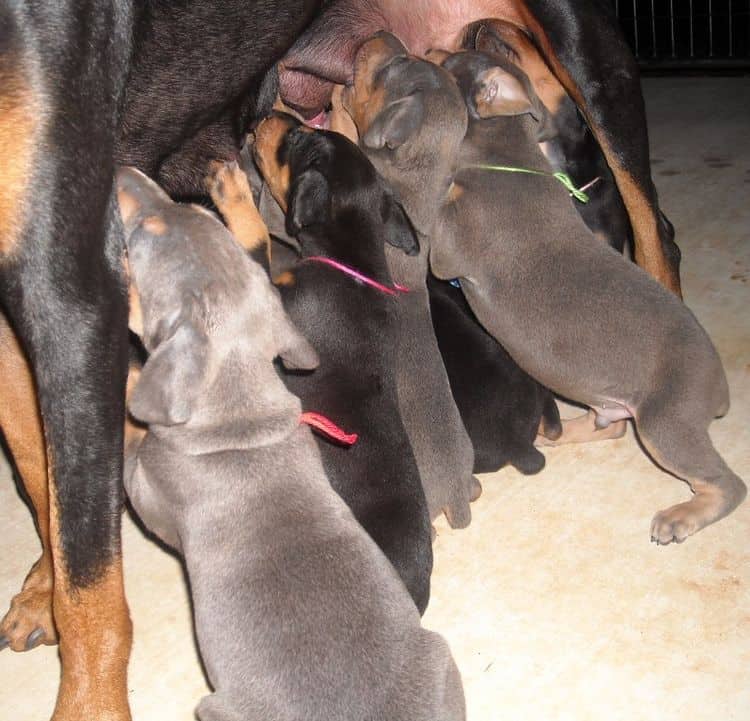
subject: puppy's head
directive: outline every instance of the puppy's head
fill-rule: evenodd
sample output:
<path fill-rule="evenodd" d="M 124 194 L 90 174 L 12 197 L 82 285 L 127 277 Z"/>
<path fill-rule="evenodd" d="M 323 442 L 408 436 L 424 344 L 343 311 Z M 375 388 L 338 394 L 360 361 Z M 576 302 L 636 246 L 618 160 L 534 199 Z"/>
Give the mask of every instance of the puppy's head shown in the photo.
<path fill-rule="evenodd" d="M 404 211 L 387 185 L 361 150 L 343 135 L 334 132 L 313 130 L 291 116 L 277 113 L 262 121 L 256 130 L 254 148 L 255 159 L 273 196 L 285 212 L 287 233 L 299 240 L 305 254 L 329 252 L 339 255 L 346 249 L 332 246 L 338 243 L 366 243 L 368 238 L 383 240 L 411 255 L 419 252 L 418 242 Z"/>
<path fill-rule="evenodd" d="M 535 92 L 529 79 L 523 71 L 506 57 L 495 53 L 491 54 L 469 50 L 452 54 L 443 60 L 442 66 L 453 75 L 462 93 L 470 116 L 476 119 L 529 114 L 538 122 L 538 141 L 543 141 L 555 134 L 548 111 Z"/>
<path fill-rule="evenodd" d="M 497 19 L 478 20 L 467 28 L 464 45 L 465 49 L 476 50 L 494 56 L 521 69 L 528 79 L 534 91 L 550 114 L 556 116 L 562 105 L 574 105 L 560 82 L 548 66 L 531 37 L 526 31 L 513 23 Z"/>
<path fill-rule="evenodd" d="M 286 316 L 277 293 L 261 267 L 247 256 L 218 218 L 199 206 L 174 203 L 155 183 L 134 168 L 121 168 L 117 174 L 117 191 L 125 232 L 131 281 L 137 291 L 142 312 L 142 341 L 150 355 L 131 397 L 130 408 L 135 417 L 147 423 L 169 426 L 187 423 L 204 399 L 218 369 L 229 355 L 241 349 L 248 360 L 247 374 L 260 371 L 251 364 L 263 362 L 272 370 L 271 361 L 279 355 L 288 367 L 309 369 L 317 366 L 317 355 Z"/>
<path fill-rule="evenodd" d="M 391 34 L 380 32 L 361 45 L 355 58 L 353 81 L 343 92 L 343 103 L 357 125 L 361 145 L 377 169 L 393 186 L 403 201 L 409 215 L 420 230 L 425 231 L 434 216 L 434 202 L 450 185 L 460 143 L 466 133 L 467 111 L 460 93 L 452 76 L 438 65 L 409 55 L 403 45 Z"/>

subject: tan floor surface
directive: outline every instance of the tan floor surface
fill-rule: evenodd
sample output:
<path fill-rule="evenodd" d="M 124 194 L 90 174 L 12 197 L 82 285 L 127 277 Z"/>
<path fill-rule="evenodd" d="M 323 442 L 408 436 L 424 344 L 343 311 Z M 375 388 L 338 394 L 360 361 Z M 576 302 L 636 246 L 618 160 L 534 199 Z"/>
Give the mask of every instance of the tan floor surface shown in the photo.
<path fill-rule="evenodd" d="M 463 675 L 470 721 L 522 720 L 527 721 L 671 721 L 750 721 L 750 501 L 727 519 L 678 546 L 658 547 L 648 542 L 652 513 L 689 497 L 688 486 L 658 470 L 639 449 L 631 429 L 622 441 L 546 450 L 547 468 L 529 479 L 510 469 L 483 478 L 485 493 L 475 505 L 472 527 L 456 532 L 439 523 L 432 601 L 424 623 L 447 636 Z M 730 415 L 712 425 L 712 439 L 731 467 L 750 480 L 750 152 L 750 78 L 723 79 L 650 79 L 645 84 L 650 116 L 655 178 L 664 208 L 676 226 L 683 255 L 682 274 L 686 300 L 711 335 L 726 365 L 732 397 Z M 124 534 L 127 588 L 136 632 L 129 681 L 135 721 L 173 721 L 192 718 L 192 710 L 206 688 L 193 643 L 186 594 L 177 562 L 149 541 L 126 518 Z M 0 721 L 46 720 L 53 706 L 59 669 L 56 649 L 45 647 L 26 654 L 0 653 Z M 5 608 L 39 551 L 32 524 L 4 469 L 0 473 L 0 604 Z M 601 302 L 626 303 L 627 298 L 610 298 Z"/>

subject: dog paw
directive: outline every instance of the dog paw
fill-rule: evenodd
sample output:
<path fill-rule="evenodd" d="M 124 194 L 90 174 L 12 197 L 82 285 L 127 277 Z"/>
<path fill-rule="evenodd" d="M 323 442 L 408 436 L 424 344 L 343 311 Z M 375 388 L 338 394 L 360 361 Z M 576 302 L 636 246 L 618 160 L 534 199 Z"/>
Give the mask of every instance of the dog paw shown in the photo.
<path fill-rule="evenodd" d="M 0 623 L 0 650 L 9 647 L 14 651 L 20 652 L 30 650 L 41 644 L 52 645 L 57 642 L 57 636 L 54 625 L 52 613 L 52 594 L 51 589 L 25 588 L 13 598 L 8 612 Z"/>
<path fill-rule="evenodd" d="M 450 527 L 454 529 L 460 529 L 468 527 L 471 521 L 471 510 L 468 503 L 462 504 L 452 504 L 444 507 L 443 512 Z"/>
<path fill-rule="evenodd" d="M 693 500 L 673 506 L 656 514 L 651 525 L 651 540 L 659 545 L 666 545 L 672 542 L 681 543 L 689 536 L 693 534 L 706 524 L 702 521 L 702 515 Z"/>
<path fill-rule="evenodd" d="M 247 178 L 236 161 L 225 162 L 213 161 L 209 165 L 209 173 L 205 179 L 205 185 L 212 199 L 220 210 L 224 207 L 249 202 L 253 203 L 252 195 Z"/>
<path fill-rule="evenodd" d="M 476 501 L 481 495 L 483 490 L 482 486 L 480 482 L 475 476 L 471 476 L 470 483 L 469 498 L 470 502 Z"/>

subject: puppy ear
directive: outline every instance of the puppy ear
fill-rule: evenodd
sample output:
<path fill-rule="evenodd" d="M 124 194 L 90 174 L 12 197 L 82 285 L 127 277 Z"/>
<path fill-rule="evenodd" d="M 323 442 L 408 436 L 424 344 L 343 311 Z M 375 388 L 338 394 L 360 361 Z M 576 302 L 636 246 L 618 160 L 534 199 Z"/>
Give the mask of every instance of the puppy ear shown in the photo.
<path fill-rule="evenodd" d="M 499 67 L 492 67 L 480 73 L 477 77 L 475 94 L 474 98 L 478 114 L 482 118 L 517 115 L 531 112 L 534 108 L 528 90 L 520 80 L 510 73 Z"/>
<path fill-rule="evenodd" d="M 528 113 L 538 122 L 537 142 L 543 142 L 555 136 L 557 132 L 550 114 L 536 94 L 525 76 L 519 77 L 498 66 L 483 71 L 477 77 L 474 99 L 477 113 L 480 118 L 487 118 L 499 116 L 510 116 Z"/>
<path fill-rule="evenodd" d="M 130 166 L 120 166 L 116 172 L 115 183 L 120 211 L 126 238 L 130 236 L 142 218 L 152 214 L 165 205 L 171 205 L 172 201 L 156 182 L 134 167 Z"/>
<path fill-rule="evenodd" d="M 289 235 L 295 236 L 303 229 L 313 225 L 323 224 L 330 218 L 330 195 L 327 181 L 319 171 L 310 168 L 293 180 L 288 195 L 288 208 L 286 216 L 286 230 Z"/>
<path fill-rule="evenodd" d="M 279 356 L 285 368 L 289 370 L 313 370 L 319 366 L 319 358 L 317 353 L 307 340 L 288 319 L 284 318 L 280 325 L 282 330 L 279 336 L 280 349 Z"/>
<path fill-rule="evenodd" d="M 130 398 L 129 409 L 134 417 L 145 423 L 169 426 L 186 423 L 192 415 L 196 401 L 202 389 L 208 362 L 208 339 L 189 319 L 179 323 L 172 335 L 160 343 L 146 362 Z"/>
<path fill-rule="evenodd" d="M 415 93 L 392 103 L 385 107 L 373 121 L 362 139 L 364 146 L 373 149 L 381 149 L 386 147 L 391 150 L 398 148 L 417 132 L 423 121 L 424 115 L 424 105 L 421 93 Z"/>
<path fill-rule="evenodd" d="M 385 240 L 391 245 L 404 251 L 406 255 L 413 256 L 419 253 L 420 248 L 416 233 L 402 205 L 392 198 L 385 206 L 383 213 Z"/>

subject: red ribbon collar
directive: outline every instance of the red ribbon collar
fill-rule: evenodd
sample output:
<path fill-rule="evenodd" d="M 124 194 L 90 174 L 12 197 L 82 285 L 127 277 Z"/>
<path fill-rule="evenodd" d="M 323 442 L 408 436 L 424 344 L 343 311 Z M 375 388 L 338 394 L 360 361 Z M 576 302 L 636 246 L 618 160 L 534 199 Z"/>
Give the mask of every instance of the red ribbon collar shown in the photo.
<path fill-rule="evenodd" d="M 300 417 L 300 422 L 308 425 L 317 430 L 330 439 L 337 441 L 343 445 L 352 446 L 358 439 L 358 434 L 354 433 L 348 434 L 325 416 L 315 412 L 303 412 Z"/>

